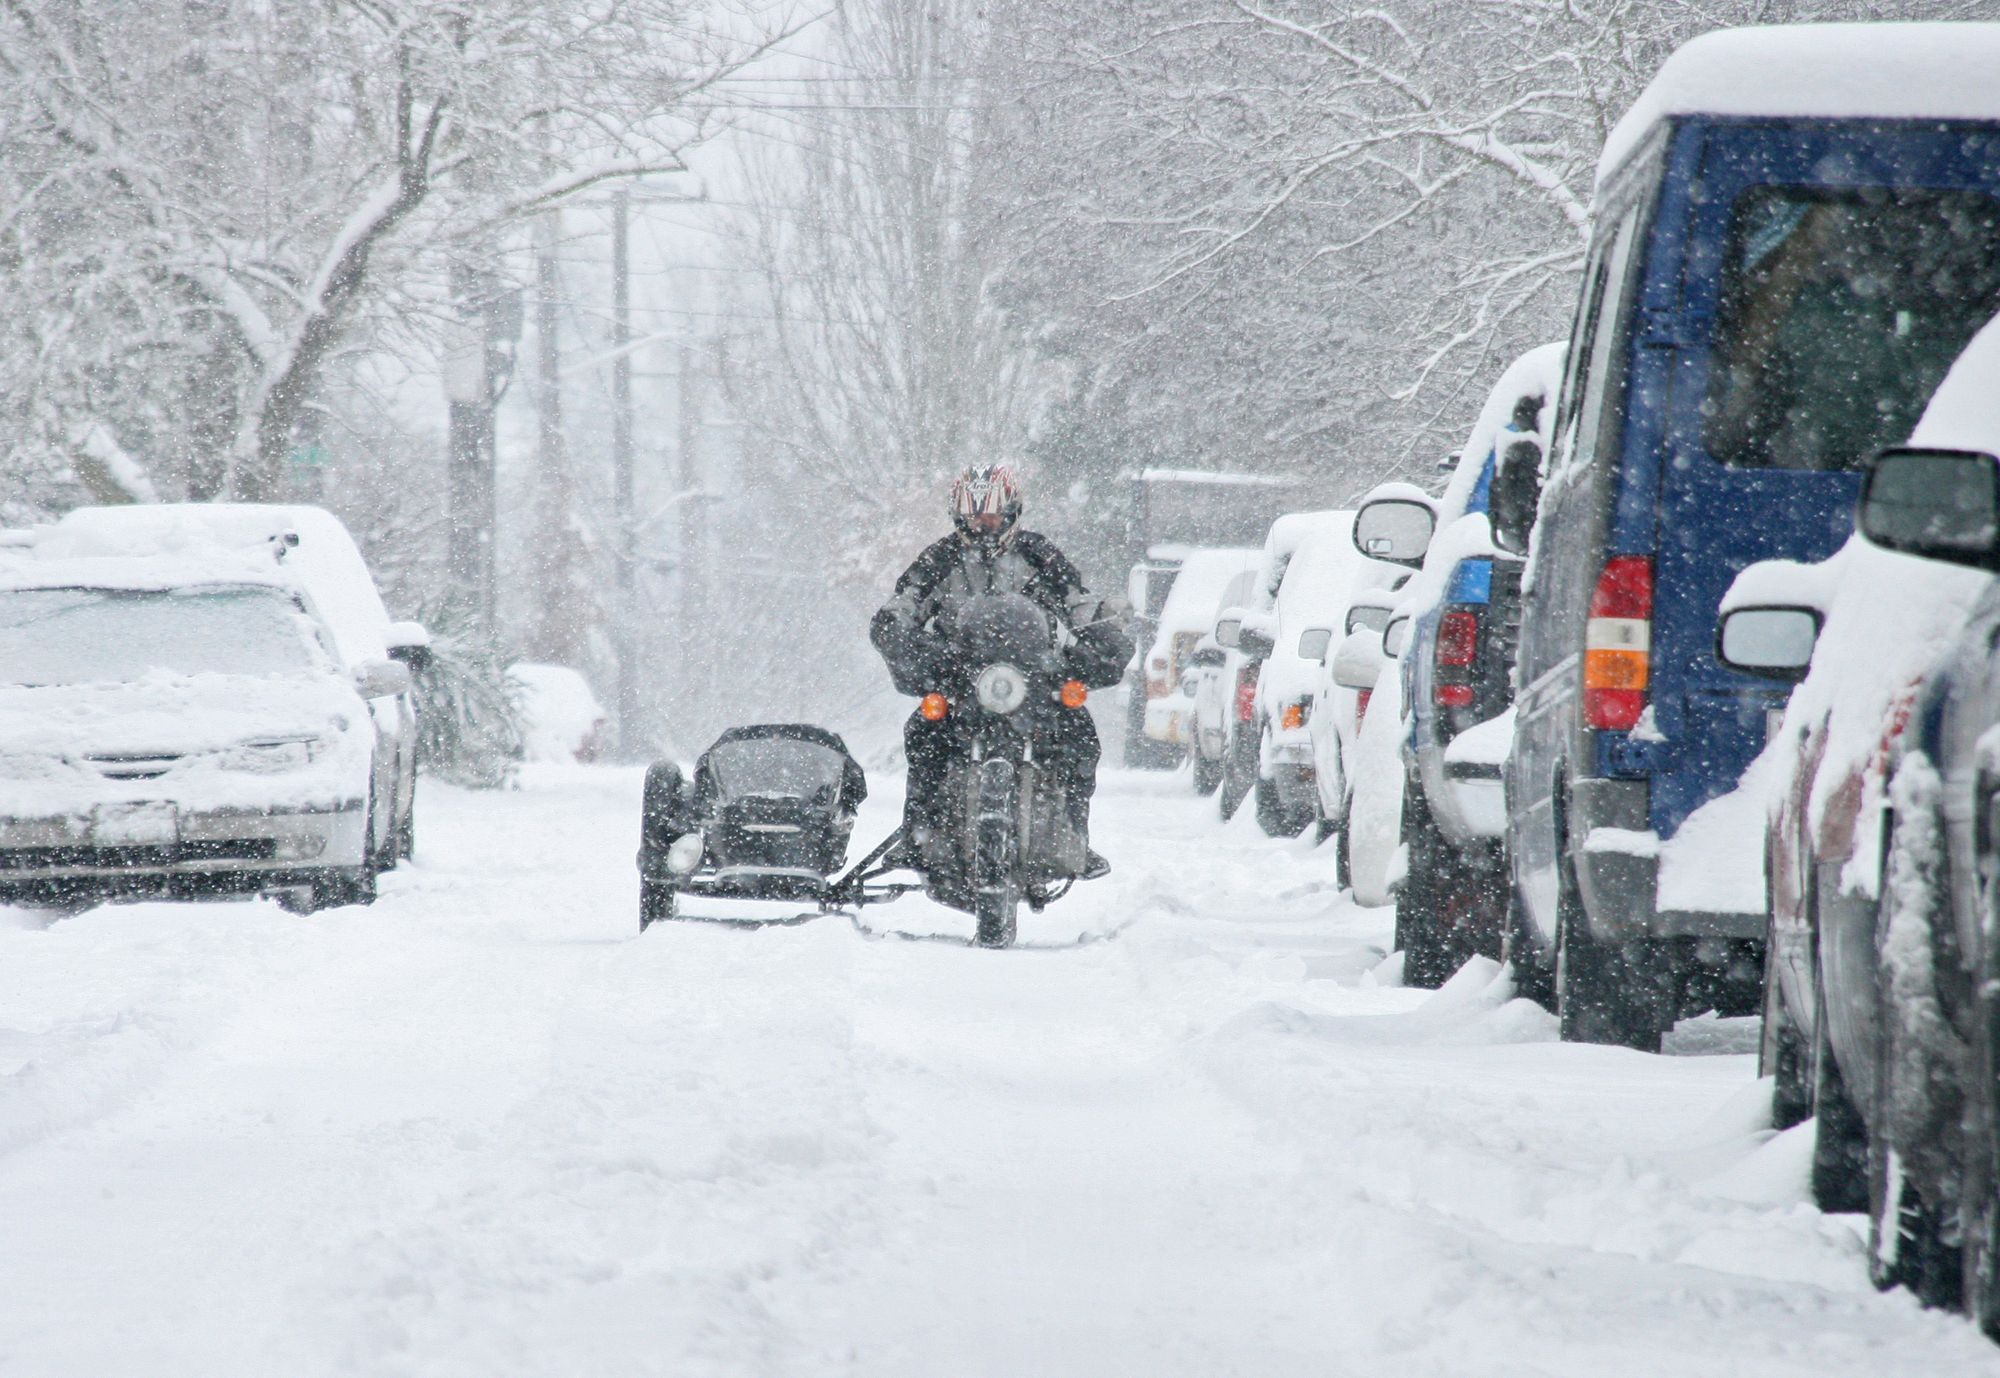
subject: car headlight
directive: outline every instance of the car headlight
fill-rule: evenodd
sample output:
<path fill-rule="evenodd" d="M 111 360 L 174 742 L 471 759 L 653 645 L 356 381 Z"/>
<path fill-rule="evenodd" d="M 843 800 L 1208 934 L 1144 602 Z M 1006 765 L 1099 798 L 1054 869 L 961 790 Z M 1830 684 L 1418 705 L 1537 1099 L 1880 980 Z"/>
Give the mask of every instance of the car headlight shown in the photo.
<path fill-rule="evenodd" d="M 699 867 L 705 852 L 705 837 L 699 830 L 678 836 L 669 846 L 666 858 L 669 869 L 675 873 L 683 875 L 693 872 Z"/>
<path fill-rule="evenodd" d="M 242 743 L 221 753 L 220 763 L 224 769 L 265 774 L 275 774 L 304 768 L 332 748 L 334 739 L 311 735 L 262 739 Z"/>
<path fill-rule="evenodd" d="M 1027 678 L 1018 668 L 1002 663 L 986 666 L 975 680 L 975 693 L 981 708 L 997 714 L 1008 714 L 1020 707 L 1027 695 Z"/>

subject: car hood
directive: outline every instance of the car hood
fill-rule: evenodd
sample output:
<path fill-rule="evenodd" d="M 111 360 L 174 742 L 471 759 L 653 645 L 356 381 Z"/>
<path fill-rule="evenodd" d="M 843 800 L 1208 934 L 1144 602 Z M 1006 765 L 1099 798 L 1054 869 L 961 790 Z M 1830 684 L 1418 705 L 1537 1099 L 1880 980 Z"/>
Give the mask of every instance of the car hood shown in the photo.
<path fill-rule="evenodd" d="M 338 677 L 183 676 L 157 673 L 134 683 L 51 687 L 0 686 L 0 819 L 86 816 L 98 806 L 134 800 L 170 800 L 181 813 L 320 810 L 358 807 L 368 797 L 375 742 L 374 723 L 360 694 Z M 261 759 L 229 748 L 308 738 L 298 758 Z"/>
<path fill-rule="evenodd" d="M 333 676 L 256 676 L 155 672 L 135 681 L 58 686 L 0 686 L 0 754 L 63 756 L 148 753 L 188 755 L 275 737 L 339 735 L 366 717 L 366 706 L 354 689 Z"/>

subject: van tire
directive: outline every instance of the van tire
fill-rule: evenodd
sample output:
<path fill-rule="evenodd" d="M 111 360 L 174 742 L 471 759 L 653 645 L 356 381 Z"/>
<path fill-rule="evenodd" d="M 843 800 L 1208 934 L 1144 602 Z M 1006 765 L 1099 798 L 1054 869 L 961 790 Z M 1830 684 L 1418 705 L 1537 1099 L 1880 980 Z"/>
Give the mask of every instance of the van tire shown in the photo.
<path fill-rule="evenodd" d="M 1528 999 L 1553 1014 L 1557 1011 L 1552 960 L 1546 958 L 1534 934 L 1524 906 L 1510 878 L 1507 885 L 1507 910 L 1501 959 L 1511 970 L 1516 998 Z"/>
<path fill-rule="evenodd" d="M 1566 860 L 1561 863 L 1558 914 L 1555 990 L 1561 1041 L 1623 1046 L 1646 1052 L 1659 1052 L 1663 1030 L 1650 1001 L 1635 999 L 1636 980 L 1625 948 L 1596 942 L 1590 933 Z"/>

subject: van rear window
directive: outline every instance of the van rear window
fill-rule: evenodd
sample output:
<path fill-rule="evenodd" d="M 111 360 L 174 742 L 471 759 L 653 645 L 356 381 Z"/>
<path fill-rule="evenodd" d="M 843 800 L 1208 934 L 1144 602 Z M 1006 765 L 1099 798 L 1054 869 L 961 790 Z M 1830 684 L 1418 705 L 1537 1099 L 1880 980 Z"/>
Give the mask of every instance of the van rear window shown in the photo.
<path fill-rule="evenodd" d="M 2000 308 L 2000 200 L 1970 191 L 1898 188 L 1830 192 L 1822 188 L 1757 187 L 1735 205 L 1703 421 L 1705 448 L 1725 464 L 1793 470 L 1858 470 L 1879 448 L 1905 440 L 1962 347 Z"/>

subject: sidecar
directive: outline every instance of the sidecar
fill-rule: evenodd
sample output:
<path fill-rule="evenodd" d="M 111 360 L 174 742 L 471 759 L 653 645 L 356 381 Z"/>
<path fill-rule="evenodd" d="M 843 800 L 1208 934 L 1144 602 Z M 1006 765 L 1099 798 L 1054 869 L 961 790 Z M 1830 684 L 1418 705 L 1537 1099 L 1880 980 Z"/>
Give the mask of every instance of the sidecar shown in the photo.
<path fill-rule="evenodd" d="M 673 762 L 655 763 L 646 774 L 640 851 L 641 928 L 678 914 L 681 896 L 822 902 L 829 897 L 829 882 L 844 865 L 858 807 L 866 795 L 865 775 L 837 734 L 806 724 L 760 724 L 729 729 L 697 761 L 690 781 Z"/>

